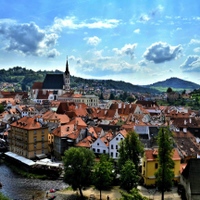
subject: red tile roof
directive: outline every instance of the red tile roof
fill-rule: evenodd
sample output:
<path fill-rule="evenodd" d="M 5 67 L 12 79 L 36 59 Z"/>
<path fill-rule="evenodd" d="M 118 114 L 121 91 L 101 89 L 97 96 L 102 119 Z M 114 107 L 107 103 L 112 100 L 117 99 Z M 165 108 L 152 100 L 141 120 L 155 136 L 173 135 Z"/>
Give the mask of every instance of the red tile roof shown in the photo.
<path fill-rule="evenodd" d="M 28 117 L 24 117 L 16 121 L 11 124 L 11 127 L 17 127 L 23 129 L 29 130 L 40 129 L 42 127 L 40 122 L 37 121 L 36 118 Z"/>
<path fill-rule="evenodd" d="M 43 83 L 44 82 L 34 82 L 32 86 L 32 89 L 42 89 Z"/>
<path fill-rule="evenodd" d="M 148 149 L 147 151 L 146 149 L 144 153 L 147 160 L 148 161 L 153 161 L 157 159 L 158 151 L 158 149 Z M 172 159 L 175 160 L 181 160 L 181 157 L 180 157 L 177 149 L 175 148 L 173 151 L 173 155 Z"/>

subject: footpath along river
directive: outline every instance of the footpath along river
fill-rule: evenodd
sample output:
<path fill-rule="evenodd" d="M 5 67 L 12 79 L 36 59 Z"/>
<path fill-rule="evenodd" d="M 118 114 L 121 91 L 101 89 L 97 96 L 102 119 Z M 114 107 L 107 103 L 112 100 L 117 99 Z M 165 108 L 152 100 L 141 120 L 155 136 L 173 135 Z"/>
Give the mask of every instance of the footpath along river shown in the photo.
<path fill-rule="evenodd" d="M 48 180 L 30 179 L 24 178 L 18 175 L 12 171 L 9 167 L 2 163 L 1 165 L 0 163 L 0 181 L 3 185 L 3 186 L 0 190 L 0 192 L 7 196 L 8 197 L 12 200 L 32 200 L 34 195 L 34 200 L 43 200 L 46 192 L 52 188 L 57 189 L 63 189 L 67 187 L 67 183 L 66 185 L 62 180 Z"/>

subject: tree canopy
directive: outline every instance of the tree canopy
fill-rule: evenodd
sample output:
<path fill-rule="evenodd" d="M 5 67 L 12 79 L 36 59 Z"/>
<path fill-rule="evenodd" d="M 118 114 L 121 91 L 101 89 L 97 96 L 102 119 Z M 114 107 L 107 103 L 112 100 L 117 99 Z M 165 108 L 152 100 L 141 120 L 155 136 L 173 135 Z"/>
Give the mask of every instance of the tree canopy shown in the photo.
<path fill-rule="evenodd" d="M 83 199 L 83 197 L 82 188 L 90 183 L 92 170 L 94 165 L 94 160 L 95 156 L 93 152 L 89 149 L 77 147 L 71 147 L 71 148 L 65 151 L 64 154 L 63 158 L 64 166 L 64 181 L 70 185 L 72 186 L 73 190 L 79 189 L 80 194 Z"/>
<path fill-rule="evenodd" d="M 174 167 L 174 163 L 172 158 L 173 150 L 173 145 L 172 134 L 168 127 L 163 127 L 159 129 L 157 141 L 158 145 L 158 160 L 159 166 L 158 170 L 155 174 L 156 178 L 156 183 L 158 187 L 158 190 L 162 192 L 162 199 L 164 199 L 164 192 L 168 190 L 172 187 L 174 175 L 173 169 Z"/>
<path fill-rule="evenodd" d="M 139 139 L 139 138 L 138 134 L 134 131 L 130 131 L 125 138 L 125 139 L 120 142 L 119 155 L 118 165 L 120 170 L 122 169 L 122 167 L 127 160 L 130 160 L 134 163 L 137 173 L 139 169 L 140 158 L 143 154 L 144 153 L 144 149 L 143 145 Z"/>
<path fill-rule="evenodd" d="M 104 189 L 109 189 L 111 187 L 113 179 L 114 179 L 113 172 L 113 164 L 110 158 L 106 155 L 102 154 L 100 157 L 100 161 L 95 164 L 93 172 L 93 183 L 96 188 L 100 191 L 100 200 L 101 198 L 101 190 Z"/>
<path fill-rule="evenodd" d="M 139 176 L 137 171 L 136 171 L 134 163 L 130 160 L 127 160 L 124 165 L 120 171 L 120 181 L 121 187 L 129 192 L 132 188 L 137 188 L 139 180 Z"/>
<path fill-rule="evenodd" d="M 139 193 L 138 189 L 134 188 L 129 192 L 131 193 L 128 193 L 121 191 L 122 197 L 121 196 L 120 200 L 148 200 L 148 198 L 143 196 Z"/>

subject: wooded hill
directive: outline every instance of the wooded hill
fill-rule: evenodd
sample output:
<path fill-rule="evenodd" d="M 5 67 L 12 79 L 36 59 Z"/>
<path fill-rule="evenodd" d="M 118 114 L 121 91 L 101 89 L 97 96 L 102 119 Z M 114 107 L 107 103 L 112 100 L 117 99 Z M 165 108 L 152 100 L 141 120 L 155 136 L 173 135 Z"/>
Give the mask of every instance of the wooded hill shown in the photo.
<path fill-rule="evenodd" d="M 71 88 L 75 88 L 74 89 L 78 88 L 91 87 L 98 88 L 103 90 L 105 89 L 109 89 L 122 90 L 127 92 L 142 93 L 155 93 L 166 92 L 167 88 L 170 87 L 174 90 L 183 90 L 188 89 L 192 90 L 200 88 L 200 85 L 191 82 L 176 78 L 166 79 L 168 80 L 158 82 L 150 85 L 143 85 L 145 86 L 135 85 L 122 81 L 107 80 L 87 79 L 82 78 L 73 76 L 70 77 L 71 81 Z M 40 71 L 35 71 L 17 66 L 18 67 L 9 68 L 8 70 L 2 69 L 0 71 L 0 83 L 6 82 L 11 83 L 15 83 L 20 88 L 24 91 L 26 91 L 28 87 L 31 88 L 34 82 L 43 82 L 44 79 L 47 73 L 62 73 L 64 72 L 58 70 L 52 71 L 43 70 L 45 71 L 38 70 Z"/>

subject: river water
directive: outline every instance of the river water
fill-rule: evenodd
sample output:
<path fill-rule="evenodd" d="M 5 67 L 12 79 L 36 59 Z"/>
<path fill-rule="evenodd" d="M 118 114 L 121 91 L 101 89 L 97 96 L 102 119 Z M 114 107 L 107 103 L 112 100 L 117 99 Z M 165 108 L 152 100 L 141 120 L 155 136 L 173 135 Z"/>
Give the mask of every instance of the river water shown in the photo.
<path fill-rule="evenodd" d="M 67 187 L 67 183 L 66 185 L 62 180 L 48 180 L 30 179 L 24 178 L 19 175 L 18 175 L 12 171 L 9 167 L 2 163 L 1 165 L 0 163 L 0 181 L 3 185 L 3 186 L 0 190 L 1 193 L 8 197 L 12 200 L 32 200 L 34 195 L 34 200 L 41 200 L 46 199 L 45 196 L 47 190 L 48 192 L 51 188 L 58 189 L 63 189 Z"/>

